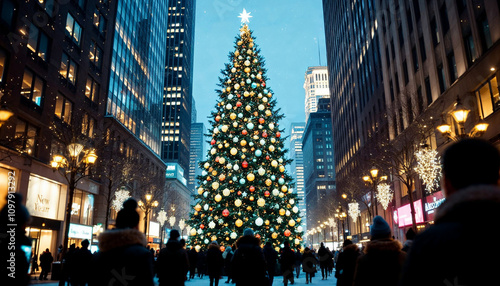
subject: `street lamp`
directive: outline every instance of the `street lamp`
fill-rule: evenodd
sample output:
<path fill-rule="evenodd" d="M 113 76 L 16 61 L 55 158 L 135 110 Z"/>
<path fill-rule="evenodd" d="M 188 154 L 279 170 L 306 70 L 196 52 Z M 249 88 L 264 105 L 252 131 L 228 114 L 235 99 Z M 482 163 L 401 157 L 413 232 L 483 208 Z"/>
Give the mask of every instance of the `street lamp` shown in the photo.
<path fill-rule="evenodd" d="M 370 174 L 368 177 L 368 175 L 363 177 L 363 181 L 367 184 L 371 186 L 371 197 L 372 211 L 370 214 L 373 218 L 373 214 L 378 215 L 378 209 L 375 204 L 375 194 L 377 187 L 378 184 L 383 181 L 387 180 L 387 176 L 379 176 L 379 171 L 376 167 L 372 167 L 370 171 L 369 170 Z"/>
<path fill-rule="evenodd" d="M 138 203 L 139 206 L 145 213 L 144 221 L 145 220 L 144 225 L 145 235 L 146 233 L 148 244 L 149 242 L 149 235 L 148 231 L 149 217 L 151 210 L 159 205 L 158 201 L 152 201 L 153 196 L 149 193 L 148 192 L 145 196 L 146 202 L 144 203 L 141 199 Z"/>
<path fill-rule="evenodd" d="M 160 250 L 162 247 L 163 242 L 164 226 L 165 221 L 166 223 L 167 217 L 167 213 L 162 208 L 158 213 L 156 218 L 157 220 L 160 224 L 161 229 L 160 240 Z"/>
<path fill-rule="evenodd" d="M 458 96 L 456 101 L 454 109 L 448 113 L 455 121 L 458 125 L 458 134 L 452 131 L 451 125 L 446 122 L 442 124 L 437 127 L 438 131 L 440 131 L 443 136 L 447 136 L 450 140 L 457 141 L 464 138 L 480 137 L 488 129 L 489 124 L 483 121 L 484 120 L 479 121 L 469 133 L 465 132 L 465 128 L 464 126 L 469 114 L 470 110 L 464 107 L 461 102 Z"/>
<path fill-rule="evenodd" d="M 61 175 L 65 178 L 68 184 L 69 194 L 65 217 L 65 228 L 63 242 L 63 255 L 67 252 L 69 240 L 69 231 L 74 193 L 78 182 L 83 178 L 87 176 L 88 172 L 92 165 L 94 165 L 97 159 L 97 155 L 93 149 L 84 150 L 84 145 L 74 142 L 67 146 L 66 152 L 66 156 L 60 154 L 54 155 L 50 164 L 54 171 L 58 170 Z"/>

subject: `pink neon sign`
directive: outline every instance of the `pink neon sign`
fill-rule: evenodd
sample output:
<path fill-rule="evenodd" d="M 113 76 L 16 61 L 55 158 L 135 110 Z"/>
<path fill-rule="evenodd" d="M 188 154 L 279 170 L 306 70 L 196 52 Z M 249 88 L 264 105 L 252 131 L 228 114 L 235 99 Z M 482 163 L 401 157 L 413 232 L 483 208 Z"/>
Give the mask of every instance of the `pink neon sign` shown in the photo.
<path fill-rule="evenodd" d="M 395 222 L 398 223 L 399 227 L 403 227 L 412 224 L 411 211 L 410 204 L 408 204 L 397 209 L 397 216 L 398 220 Z M 414 201 L 415 215 L 416 223 L 423 223 L 424 221 L 422 206 L 422 204 L 421 200 L 416 200 L 418 201 Z"/>

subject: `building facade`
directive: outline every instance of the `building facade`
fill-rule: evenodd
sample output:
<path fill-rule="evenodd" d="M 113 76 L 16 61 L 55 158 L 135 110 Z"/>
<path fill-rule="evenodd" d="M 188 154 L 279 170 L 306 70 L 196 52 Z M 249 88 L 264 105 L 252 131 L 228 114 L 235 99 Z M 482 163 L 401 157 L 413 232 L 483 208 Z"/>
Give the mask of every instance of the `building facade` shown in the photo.
<path fill-rule="evenodd" d="M 189 146 L 191 129 L 193 96 L 192 91 L 194 46 L 195 18 L 196 0 L 168 0 L 167 35 L 166 43 L 167 55 L 165 63 L 162 130 L 162 138 L 161 157 L 166 162 L 173 163 L 177 163 L 185 170 L 189 170 L 190 150 Z"/>
<path fill-rule="evenodd" d="M 204 160 L 205 152 L 205 139 L 204 141 L 205 128 L 203 123 L 191 123 L 190 159 L 189 172 L 188 185 L 188 189 L 192 191 L 197 187 L 197 176 L 201 175 L 202 170 L 200 168 L 198 164 Z"/>
<path fill-rule="evenodd" d="M 290 173 L 295 182 L 295 187 L 294 191 L 297 195 L 299 199 L 299 203 L 298 206 L 302 216 L 301 224 L 303 229 L 307 229 L 307 221 L 306 214 L 307 214 L 305 197 L 304 186 L 304 165 L 302 145 L 302 140 L 305 128 L 305 123 L 292 123 L 290 128 L 291 132 L 290 141 L 290 158 L 293 160 L 290 166 L 291 171 Z"/>
<path fill-rule="evenodd" d="M 331 111 L 328 104 L 320 104 L 328 109 L 319 109 L 317 112 L 311 113 L 303 134 L 302 143 L 304 174 L 304 186 L 307 224 L 308 228 L 313 228 L 317 226 L 319 221 L 323 222 L 331 216 L 331 199 L 336 195 L 336 179 L 334 165 L 334 151 L 331 120 Z M 329 102 L 329 98 L 324 98 L 319 101 Z"/>
<path fill-rule="evenodd" d="M 318 111 L 318 102 L 320 98 L 330 98 L 330 93 L 328 79 L 328 71 L 327 67 L 323 66 L 317 66 L 313 67 L 309 67 L 306 72 L 305 75 L 304 87 L 305 91 L 305 107 L 306 123 L 310 113 Z"/>

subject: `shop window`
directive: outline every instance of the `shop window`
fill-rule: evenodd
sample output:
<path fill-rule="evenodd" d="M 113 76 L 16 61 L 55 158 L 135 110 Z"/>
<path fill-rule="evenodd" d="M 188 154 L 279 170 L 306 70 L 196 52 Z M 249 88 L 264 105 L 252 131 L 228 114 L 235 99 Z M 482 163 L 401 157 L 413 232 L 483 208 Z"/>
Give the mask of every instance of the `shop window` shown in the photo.
<path fill-rule="evenodd" d="M 499 89 L 497 80 L 496 76 L 491 78 L 476 90 L 476 95 L 478 99 L 480 105 L 482 116 L 483 118 L 488 116 L 499 109 L 500 109 L 500 102 Z"/>
<path fill-rule="evenodd" d="M 70 13 L 68 13 L 66 23 L 66 35 L 70 37 L 73 41 L 75 44 L 79 46 L 81 41 L 82 28 Z"/>
<path fill-rule="evenodd" d="M 89 76 L 86 83 L 85 93 L 86 97 L 92 101 L 92 102 L 96 102 L 98 101 L 99 85 L 94 79 Z"/>
<path fill-rule="evenodd" d="M 33 55 L 37 56 L 46 62 L 48 58 L 49 40 L 48 36 L 42 31 L 35 26 L 36 25 L 31 24 L 29 32 L 29 36 L 27 45 L 28 49 Z"/>
<path fill-rule="evenodd" d="M 63 96 L 60 93 L 56 98 L 56 102 L 55 115 L 65 123 L 69 125 L 70 123 L 71 125 L 72 109 L 72 103 Z"/>
<path fill-rule="evenodd" d="M 32 102 L 38 106 L 42 106 L 43 102 L 45 83 L 39 76 L 34 74 L 31 70 L 26 69 L 23 76 L 23 80 L 22 84 L 21 93 L 24 97 Z"/>
<path fill-rule="evenodd" d="M 94 195 L 77 189 L 75 190 L 72 204 L 71 217 L 71 222 L 74 223 L 88 225 L 92 225 L 93 212 L 94 204 Z"/>
<path fill-rule="evenodd" d="M 76 62 L 71 59 L 66 53 L 62 54 L 60 70 L 60 75 L 70 83 L 73 85 L 76 85 L 77 66 Z"/>
<path fill-rule="evenodd" d="M 39 133 L 38 128 L 20 119 L 18 119 L 15 131 L 15 135 L 16 149 L 21 152 L 32 156 L 36 156 L 37 147 L 38 133 Z"/>

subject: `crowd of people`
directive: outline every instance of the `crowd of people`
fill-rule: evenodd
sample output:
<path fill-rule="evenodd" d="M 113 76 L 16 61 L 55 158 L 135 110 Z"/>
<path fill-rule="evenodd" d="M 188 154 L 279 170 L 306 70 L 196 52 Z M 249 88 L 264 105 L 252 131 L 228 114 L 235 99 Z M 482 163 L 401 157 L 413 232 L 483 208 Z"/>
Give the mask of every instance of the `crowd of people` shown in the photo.
<path fill-rule="evenodd" d="M 275 275 L 282 275 L 284 286 L 295 283 L 301 271 L 305 274 L 306 284 L 313 283 L 312 278 L 321 273 L 322 279 L 326 279 L 334 273 L 338 286 L 395 285 L 487 285 L 496 279 L 496 269 L 500 268 L 498 257 L 500 251 L 495 247 L 480 251 L 461 251 L 464 247 L 476 240 L 478 229 L 488 229 L 492 238 L 500 235 L 500 229 L 493 227 L 500 220 L 500 152 L 488 142 L 468 138 L 450 146 L 443 155 L 443 176 L 442 187 L 447 199 L 438 209 L 433 226 L 418 234 L 411 228 L 406 234 L 406 241 L 403 245 L 392 236 L 391 227 L 381 216 L 375 216 L 370 227 L 370 241 L 361 249 L 349 240 L 344 241 L 342 249 L 333 253 L 322 243 L 317 251 L 311 248 L 292 249 L 288 241 L 284 241 L 278 252 L 270 241 L 262 242 L 250 228 L 245 229 L 234 245 L 223 248 L 216 241 L 212 241 L 206 250 L 187 247 L 177 230 L 171 230 L 167 245 L 157 252 L 148 248 L 145 235 L 138 230 L 139 220 L 136 201 L 131 198 L 125 201 L 116 218 L 116 228 L 104 231 L 99 238 L 99 251 L 92 255 L 88 249 L 89 242 L 85 239 L 78 250 L 72 244 L 64 259 L 65 280 L 75 285 L 152 285 L 156 274 L 160 285 L 184 285 L 187 280 L 209 276 L 210 286 L 218 286 L 221 276 L 227 276 L 225 283 L 234 283 L 238 286 L 263 285 L 273 285 Z M 15 218 L 19 225 L 12 229 L 20 239 L 15 241 L 16 251 L 12 254 L 6 252 L 6 240 L 2 238 L 2 257 L 14 254 L 19 263 L 16 269 L 28 269 L 29 263 L 21 263 L 25 254 L 21 250 L 23 245 L 29 245 L 29 240 L 24 235 L 24 227 L 30 215 L 22 205 L 20 195 L 11 198 L 18 211 Z M 52 254 L 47 249 L 40 257 L 42 272 L 39 279 L 46 279 L 52 260 Z M 5 285 L 25 285 L 29 283 L 27 276 L 20 275 Z M 2 281 L 7 277 L 5 261 L 2 261 Z M 7 212 L 4 207 L 0 214 L 2 222 L 7 221 Z"/>

